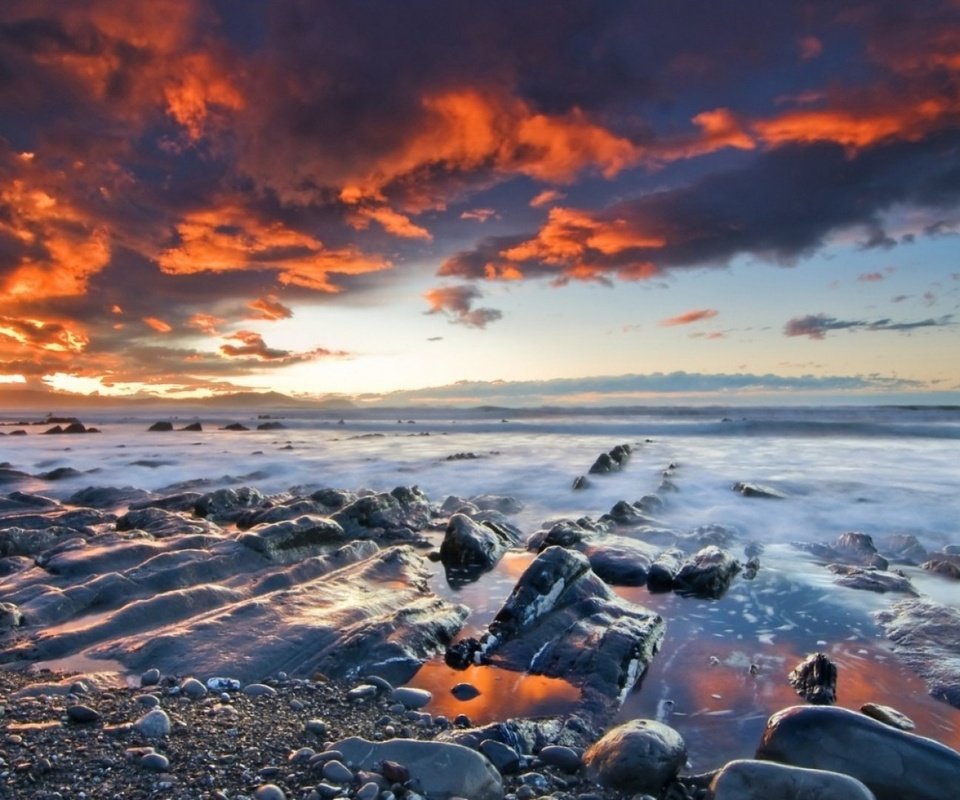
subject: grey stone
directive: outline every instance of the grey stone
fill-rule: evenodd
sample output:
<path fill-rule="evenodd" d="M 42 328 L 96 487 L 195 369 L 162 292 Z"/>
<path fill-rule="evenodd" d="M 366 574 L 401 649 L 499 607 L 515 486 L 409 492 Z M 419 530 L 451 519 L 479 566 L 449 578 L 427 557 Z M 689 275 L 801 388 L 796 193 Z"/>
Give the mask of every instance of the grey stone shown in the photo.
<path fill-rule="evenodd" d="M 266 696 L 273 697 L 278 694 L 277 690 L 268 685 L 260 683 L 253 683 L 247 685 L 242 689 L 242 693 L 251 697 L 262 697 Z"/>
<path fill-rule="evenodd" d="M 372 684 L 366 683 L 351 688 L 346 694 L 346 699 L 350 701 L 357 701 L 374 697 L 378 694 L 378 687 Z"/>
<path fill-rule="evenodd" d="M 736 760 L 726 764 L 716 775 L 710 785 L 711 800 L 826 800 L 875 800 L 873 793 L 861 782 L 847 775 L 829 771 L 808 769 L 754 760 Z"/>
<path fill-rule="evenodd" d="M 807 768 L 841 772 L 862 781 L 879 800 L 943 800 L 945 787 L 960 786 L 960 753 L 932 740 L 893 728 L 859 713 L 836 707 L 797 706 L 784 709 L 769 718 L 756 758 Z"/>
<path fill-rule="evenodd" d="M 402 687 L 394 690 L 391 695 L 391 699 L 411 709 L 418 709 L 428 704 L 432 700 L 433 694 L 427 690 L 410 687 Z"/>
<path fill-rule="evenodd" d="M 659 793 L 667 783 L 673 780 L 686 761 L 686 745 L 678 732 L 668 726 L 652 720 L 632 720 L 611 730 L 585 752 L 583 762 L 589 777 L 607 787 L 622 791 Z"/>
<path fill-rule="evenodd" d="M 160 682 L 161 676 L 160 670 L 155 668 L 151 668 L 142 673 L 140 677 L 140 685 L 144 687 L 157 685 Z"/>
<path fill-rule="evenodd" d="M 322 774 L 325 779 L 334 783 L 351 783 L 354 779 L 354 774 L 347 766 L 337 759 L 333 759 L 323 763 Z"/>
<path fill-rule="evenodd" d="M 700 550 L 684 562 L 674 579 L 674 589 L 679 592 L 707 598 L 719 598 L 726 592 L 734 578 L 740 572 L 740 565 L 730 553 L 710 544 Z"/>
<path fill-rule="evenodd" d="M 156 708 L 139 718 L 134 724 L 135 729 L 146 738 L 159 738 L 168 735 L 171 730 L 171 722 L 169 717 L 163 710 Z"/>
<path fill-rule="evenodd" d="M 262 507 L 266 503 L 266 499 L 259 490 L 251 487 L 241 487 L 237 489 L 228 488 L 217 490 L 204 495 L 197 499 L 194 508 L 194 512 L 197 516 L 206 518 L 216 522 L 230 522 L 235 520 L 243 513 L 251 509 Z"/>
<path fill-rule="evenodd" d="M 138 762 L 139 766 L 152 771 L 165 772 L 169 769 L 169 759 L 162 754 L 153 752 L 143 755 Z"/>
<path fill-rule="evenodd" d="M 910 718 L 893 708 L 888 706 L 875 703 L 866 703 L 861 706 L 860 711 L 870 717 L 899 730 L 910 731 L 915 729 L 915 723 Z"/>
<path fill-rule="evenodd" d="M 572 748 L 560 745 L 548 745 L 540 750 L 538 756 L 542 762 L 550 766 L 554 766 L 568 773 L 574 773 L 580 770 L 582 763 L 582 759 Z"/>
<path fill-rule="evenodd" d="M 479 750 L 493 765 L 502 775 L 515 774 L 520 770 L 520 756 L 514 748 L 497 740 L 485 739 L 479 744 Z"/>
<path fill-rule="evenodd" d="M 286 794 L 281 788 L 274 784 L 264 784 L 256 788 L 253 794 L 254 800 L 286 800 Z"/>
<path fill-rule="evenodd" d="M 207 689 L 202 682 L 192 677 L 188 677 L 181 682 L 180 687 L 180 691 L 185 695 L 193 699 L 198 699 L 207 695 Z"/>
<path fill-rule="evenodd" d="M 492 522 L 479 523 L 464 514 L 456 513 L 451 516 L 445 531 L 445 535 L 440 547 L 440 558 L 445 567 L 463 571 L 470 575 L 476 575 L 493 567 L 510 547 L 518 545 L 518 541 L 509 530 Z"/>
<path fill-rule="evenodd" d="M 785 499 L 786 495 L 779 491 L 770 487 L 754 483 L 746 482 L 737 482 L 732 486 L 733 490 L 744 497 L 766 499 Z"/>
<path fill-rule="evenodd" d="M 371 781 L 364 784 L 357 792 L 355 796 L 356 800 L 377 800 L 380 793 L 380 788 L 377 783 Z"/>
<path fill-rule="evenodd" d="M 342 527 L 332 520 L 314 515 L 303 515 L 294 519 L 257 526 L 238 538 L 241 543 L 260 553 L 271 560 L 280 563 L 293 563 L 329 551 L 346 543 L 348 539 Z"/>
<path fill-rule="evenodd" d="M 101 716 L 99 712 L 89 706 L 81 704 L 75 704 L 67 707 L 66 714 L 70 721 L 81 724 L 96 722 L 100 720 Z"/>
<path fill-rule="evenodd" d="M 900 592 L 915 596 L 919 594 L 908 578 L 896 573 L 872 568 L 864 568 L 850 565 L 836 564 L 831 564 L 827 566 L 831 572 L 839 576 L 834 580 L 837 584 L 851 588 L 881 593 L 892 592 Z"/>
<path fill-rule="evenodd" d="M 447 800 L 457 796 L 477 800 L 503 800 L 503 789 L 500 775 L 490 762 L 480 753 L 455 744 L 404 739 L 395 739 L 382 743 L 371 742 L 357 737 L 352 737 L 336 743 L 335 748 L 344 754 L 346 762 L 357 769 L 374 770 L 385 761 L 392 761 L 404 765 L 409 772 L 413 787 L 430 800 Z"/>

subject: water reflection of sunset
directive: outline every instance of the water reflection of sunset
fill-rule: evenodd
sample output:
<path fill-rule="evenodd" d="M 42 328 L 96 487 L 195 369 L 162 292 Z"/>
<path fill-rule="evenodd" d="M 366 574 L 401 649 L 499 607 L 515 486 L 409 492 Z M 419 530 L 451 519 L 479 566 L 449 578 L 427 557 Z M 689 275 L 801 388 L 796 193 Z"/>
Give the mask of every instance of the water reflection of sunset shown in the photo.
<path fill-rule="evenodd" d="M 564 680 L 504 670 L 490 666 L 472 666 L 462 671 L 454 670 L 441 661 L 425 663 L 409 685 L 430 690 L 434 697 L 427 709 L 434 714 L 442 714 L 452 718 L 461 713 L 468 715 L 473 722 L 482 724 L 511 717 L 532 717 L 568 713 L 579 698 L 579 691 Z M 457 700 L 450 692 L 453 686 L 463 682 L 470 683 L 480 691 L 480 695 L 468 701 Z"/>

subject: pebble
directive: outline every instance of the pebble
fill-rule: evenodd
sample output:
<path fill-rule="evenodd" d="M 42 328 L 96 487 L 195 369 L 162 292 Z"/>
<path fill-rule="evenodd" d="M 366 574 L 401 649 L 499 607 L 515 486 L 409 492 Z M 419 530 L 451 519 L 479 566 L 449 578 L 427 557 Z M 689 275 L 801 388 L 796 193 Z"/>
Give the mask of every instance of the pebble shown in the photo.
<path fill-rule="evenodd" d="M 316 754 L 316 752 L 313 748 L 307 747 L 303 747 L 291 753 L 287 760 L 294 764 L 308 763 Z"/>
<path fill-rule="evenodd" d="M 467 728 L 472 727 L 472 722 L 469 716 L 465 714 L 460 714 L 455 717 L 454 722 L 454 726 L 460 728 Z"/>
<path fill-rule="evenodd" d="M 187 696 L 194 699 L 199 699 L 207 694 L 207 688 L 198 680 L 188 676 L 180 685 L 180 691 Z"/>
<path fill-rule="evenodd" d="M 387 781 L 394 783 L 404 783 L 410 779 L 409 770 L 403 765 L 396 762 L 387 760 L 382 763 L 380 773 Z"/>
<path fill-rule="evenodd" d="M 323 736 L 326 734 L 327 728 L 326 722 L 320 719 L 310 719 L 305 724 L 305 730 L 310 733 L 319 736 Z"/>
<path fill-rule="evenodd" d="M 380 790 L 379 786 L 374 782 L 371 781 L 363 785 L 358 791 L 356 795 L 356 800 L 375 800 L 379 796 Z"/>
<path fill-rule="evenodd" d="M 169 716 L 162 710 L 158 708 L 152 710 L 137 720 L 134 724 L 135 728 L 146 738 L 157 738 L 168 735 L 171 729 L 171 722 Z"/>
<path fill-rule="evenodd" d="M 151 694 L 142 694 L 144 695 L 139 695 L 135 698 L 135 702 L 148 708 L 154 708 L 158 706 L 160 702 L 159 698 L 155 695 Z"/>
<path fill-rule="evenodd" d="M 481 694 L 480 690 L 470 683 L 458 683 L 451 689 L 451 693 L 457 700 L 466 701 L 475 698 Z"/>
<path fill-rule="evenodd" d="M 253 797 L 257 800 L 286 800 L 286 796 L 283 790 L 274 784 L 267 783 L 260 786 L 254 791 Z"/>
<path fill-rule="evenodd" d="M 161 676 L 160 670 L 155 668 L 150 668 L 140 675 L 140 684 L 144 687 L 157 685 L 160 682 Z"/>
<path fill-rule="evenodd" d="M 259 697 L 268 696 L 272 697 L 278 694 L 276 689 L 265 684 L 259 683 L 254 683 L 246 686 L 242 689 L 243 694 L 252 697 Z"/>
<path fill-rule="evenodd" d="M 169 759 L 162 754 L 154 752 L 146 754 L 139 759 L 139 766 L 145 769 L 158 772 L 166 772 L 169 768 Z"/>
<path fill-rule="evenodd" d="M 327 780 L 336 783 L 349 783 L 353 781 L 354 777 L 352 771 L 345 766 L 340 760 L 334 759 L 325 763 L 322 770 L 323 777 Z"/>
<path fill-rule="evenodd" d="M 101 716 L 99 712 L 89 706 L 81 704 L 76 704 L 67 707 L 66 712 L 68 719 L 72 722 L 82 724 L 95 722 L 100 720 Z"/>
<path fill-rule="evenodd" d="M 518 773 L 520 766 L 520 758 L 516 750 L 501 742 L 491 739 L 485 739 L 480 743 L 479 750 L 493 765 L 502 775 Z"/>
<path fill-rule="evenodd" d="M 375 675 L 364 676 L 363 680 L 367 683 L 375 686 L 383 693 L 389 694 L 394 691 L 393 685 L 388 681 Z"/>
<path fill-rule="evenodd" d="M 324 798 L 334 798 L 342 793 L 341 787 L 326 783 L 321 783 L 316 786 L 315 790 L 318 796 Z"/>
<path fill-rule="evenodd" d="M 214 677 L 207 680 L 207 688 L 216 692 L 233 692 L 240 691 L 241 687 L 240 681 L 233 679 L 222 677 Z"/>
<path fill-rule="evenodd" d="M 361 684 L 350 689 L 346 695 L 347 700 L 352 701 L 357 701 L 369 698 L 375 696 L 378 692 L 378 688 L 372 684 Z"/>
<path fill-rule="evenodd" d="M 419 709 L 426 705 L 431 701 L 433 696 L 431 692 L 427 690 L 410 687 L 402 687 L 394 690 L 391 694 L 391 699 L 398 703 L 403 704 L 406 708 L 413 709 Z"/>
<path fill-rule="evenodd" d="M 541 749 L 538 755 L 541 761 L 547 765 L 554 766 L 568 773 L 575 773 L 581 768 L 582 764 L 580 756 L 571 748 L 565 746 L 553 745 L 549 745 Z"/>

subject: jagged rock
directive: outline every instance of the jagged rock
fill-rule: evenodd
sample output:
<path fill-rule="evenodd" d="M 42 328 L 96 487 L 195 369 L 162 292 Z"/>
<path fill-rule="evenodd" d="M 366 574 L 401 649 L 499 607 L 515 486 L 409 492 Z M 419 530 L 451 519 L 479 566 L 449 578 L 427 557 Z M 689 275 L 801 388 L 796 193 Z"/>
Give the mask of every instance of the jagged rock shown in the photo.
<path fill-rule="evenodd" d="M 194 422 L 186 425 L 181 428 L 180 431 L 187 432 L 202 432 L 203 430 L 202 424 L 199 422 Z"/>
<path fill-rule="evenodd" d="M 99 509 L 114 509 L 120 506 L 140 502 L 148 501 L 156 496 L 152 492 L 132 487 L 100 487 L 90 486 L 76 492 L 68 498 L 68 503 L 77 506 L 84 506 Z"/>
<path fill-rule="evenodd" d="M 352 492 L 330 488 L 323 488 L 312 493 L 309 497 L 309 499 L 320 503 L 330 511 L 335 511 L 343 508 L 354 502 L 357 498 L 356 494 Z"/>
<path fill-rule="evenodd" d="M 581 709 L 589 718 L 605 718 L 618 708 L 627 694 L 638 681 L 660 646 L 665 628 L 662 618 L 646 609 L 619 598 L 591 569 L 585 556 L 561 547 L 548 547 L 529 565 L 480 640 L 467 639 L 448 651 L 448 664 L 465 667 L 472 661 L 489 662 L 506 669 L 563 678 L 581 690 Z"/>
<path fill-rule="evenodd" d="M 608 732 L 584 753 L 583 761 L 587 776 L 609 788 L 626 792 L 659 794 L 667 784 L 674 780 L 687 758 L 686 746 L 680 734 L 668 726 L 653 720 L 637 719 L 620 725 Z"/>
<path fill-rule="evenodd" d="M 637 508 L 629 502 L 620 500 L 616 503 L 607 514 L 600 519 L 608 518 L 618 525 L 623 526 L 636 526 L 650 524 L 651 520 L 639 512 Z"/>
<path fill-rule="evenodd" d="M 408 772 L 411 788 L 431 800 L 446 800 L 457 797 L 473 800 L 503 800 L 503 789 L 500 775 L 490 762 L 480 753 L 459 745 L 445 742 L 396 739 L 380 743 L 372 742 L 356 736 L 333 743 L 331 749 L 341 753 L 345 762 L 352 768 L 370 771 L 378 768 L 386 761 L 402 764 Z"/>
<path fill-rule="evenodd" d="M 916 565 L 921 564 L 928 559 L 927 551 L 914 535 L 907 534 L 897 534 L 887 538 L 884 543 L 884 554 L 892 560 Z"/>
<path fill-rule="evenodd" d="M 206 518 L 215 522 L 229 522 L 234 520 L 246 511 L 264 506 L 267 500 L 260 491 L 251 487 L 242 487 L 237 489 L 227 488 L 214 491 L 204 495 L 197 499 L 194 505 L 194 512 L 197 516 Z"/>
<path fill-rule="evenodd" d="M 880 593 L 893 592 L 899 592 L 917 596 L 919 594 L 908 578 L 899 574 L 876 569 L 870 569 L 840 564 L 829 564 L 827 569 L 840 577 L 835 580 L 837 584 L 851 588 L 872 591 Z"/>
<path fill-rule="evenodd" d="M 620 464 L 613 459 L 608 453 L 602 453 L 588 470 L 589 474 L 606 474 L 620 470 Z"/>
<path fill-rule="evenodd" d="M 149 432 L 167 432 L 175 430 L 171 421 L 158 421 L 149 426 L 147 430 Z"/>
<path fill-rule="evenodd" d="M 817 558 L 829 563 L 835 563 L 866 567 L 871 567 L 885 571 L 888 567 L 888 561 L 878 553 L 871 537 L 865 534 L 854 532 L 848 532 L 840 535 L 832 545 L 817 543 L 797 543 L 798 547 L 811 553 Z"/>
<path fill-rule="evenodd" d="M 479 509 L 486 511 L 497 511 L 504 514 L 516 514 L 523 510 L 524 506 L 522 502 L 512 497 L 506 496 L 484 494 L 473 496 L 468 500 Z"/>
<path fill-rule="evenodd" d="M 960 785 L 960 753 L 934 741 L 893 728 L 859 713 L 838 707 L 795 706 L 780 711 L 770 717 L 757 752 L 757 758 L 806 768 L 841 772 L 859 780 L 871 790 L 878 800 L 943 800 L 945 787 Z"/>
<path fill-rule="evenodd" d="M 922 563 L 921 567 L 925 570 L 954 579 L 960 579 L 960 555 L 942 553 L 933 554 L 930 559 Z"/>
<path fill-rule="evenodd" d="M 429 502 L 424 494 L 416 487 L 397 487 L 389 493 L 380 493 L 358 498 L 331 516 L 351 536 L 370 536 L 372 532 L 381 532 L 388 535 L 421 530 L 429 524 L 432 518 L 432 513 Z"/>
<path fill-rule="evenodd" d="M 572 485 L 572 489 L 575 491 L 583 490 L 589 488 L 591 485 L 587 478 L 581 475 L 574 479 Z"/>
<path fill-rule="evenodd" d="M 876 800 L 873 794 L 863 783 L 845 774 L 818 769 L 814 770 L 763 761 L 742 759 L 729 762 L 716 774 L 710 785 L 711 800 L 793 800 L 801 798 L 813 800 Z"/>
<path fill-rule="evenodd" d="M 305 515 L 323 516 L 329 513 L 328 507 L 321 503 L 313 500 L 302 499 L 286 504 L 277 505 L 245 512 L 238 517 L 236 521 L 237 529 L 246 530 L 258 525 L 280 522 L 293 519 Z"/>
<path fill-rule="evenodd" d="M 897 602 L 890 609 L 877 613 L 877 619 L 882 624 L 898 655 L 925 679 L 931 694 L 960 709 L 960 610 L 925 599 L 911 599 Z"/>
<path fill-rule="evenodd" d="M 866 703 L 861 706 L 860 711 L 870 717 L 895 728 L 906 731 L 910 731 L 915 729 L 915 723 L 910 718 L 893 708 L 888 706 L 875 703 Z"/>
<path fill-rule="evenodd" d="M 269 422 L 264 422 L 257 425 L 257 430 L 265 431 L 276 430 L 283 430 L 287 428 L 282 422 L 276 421 Z"/>
<path fill-rule="evenodd" d="M 260 553 L 271 560 L 281 563 L 293 563 L 343 545 L 348 540 L 341 526 L 332 520 L 314 515 L 304 515 L 295 519 L 258 526 L 238 538 L 241 543 Z"/>
<path fill-rule="evenodd" d="M 50 527 L 38 529 L 28 529 L 17 527 L 3 528 L 0 532 L 0 557 L 23 556 L 36 556 L 48 550 L 60 542 L 77 536 L 78 530 L 58 525 L 51 525 Z"/>
<path fill-rule="evenodd" d="M 737 482 L 732 486 L 733 490 L 745 497 L 767 499 L 786 499 L 786 495 L 773 488 L 754 483 L 744 482 Z"/>
<path fill-rule="evenodd" d="M 660 552 L 651 564 L 648 574 L 648 587 L 654 591 L 667 591 L 673 588 L 674 583 L 683 563 L 684 553 L 675 547 Z"/>
<path fill-rule="evenodd" d="M 468 516 L 458 513 L 450 517 L 440 549 L 440 559 L 448 571 L 455 570 L 467 577 L 474 577 L 494 567 L 508 549 L 519 544 L 518 539 L 507 530 L 492 523 L 477 523 Z"/>
<path fill-rule="evenodd" d="M 732 555 L 716 546 L 710 545 L 700 550 L 684 562 L 674 580 L 674 587 L 676 591 L 700 597 L 719 598 L 727 591 L 733 579 L 740 572 L 741 566 Z"/>
<path fill-rule="evenodd" d="M 792 670 L 788 677 L 790 683 L 798 694 L 808 702 L 817 705 L 832 705 L 836 703 L 837 668 L 823 652 L 809 655 Z"/>
<path fill-rule="evenodd" d="M 14 604 L 5 602 L 0 602 L 0 632 L 4 632 L 23 624 L 23 616 L 18 606 Z"/>
<path fill-rule="evenodd" d="M 206 519 L 188 518 L 177 513 L 154 507 L 150 507 L 129 511 L 118 518 L 116 522 L 117 531 L 143 530 L 157 537 L 165 537 L 192 534 L 213 534 L 221 532 L 220 528 L 214 523 Z"/>

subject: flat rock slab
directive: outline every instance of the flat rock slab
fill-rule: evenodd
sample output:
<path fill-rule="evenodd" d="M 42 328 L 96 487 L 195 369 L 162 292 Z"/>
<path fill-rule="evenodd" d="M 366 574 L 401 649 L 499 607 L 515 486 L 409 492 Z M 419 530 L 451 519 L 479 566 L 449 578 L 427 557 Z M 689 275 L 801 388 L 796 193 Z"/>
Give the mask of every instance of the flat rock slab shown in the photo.
<path fill-rule="evenodd" d="M 710 786 L 712 800 L 798 800 L 875 800 L 874 794 L 861 782 L 847 775 L 823 770 L 814 770 L 761 761 L 743 759 L 729 762 L 717 773 Z"/>
<path fill-rule="evenodd" d="M 408 770 L 413 787 L 429 800 L 447 800 L 458 797 L 474 800 L 503 800 L 502 777 L 489 761 L 479 752 L 457 744 L 406 739 L 396 739 L 381 743 L 372 742 L 358 737 L 352 737 L 335 743 L 331 749 L 341 753 L 345 762 L 352 768 L 370 771 L 377 770 L 385 760 L 401 764 Z"/>
<path fill-rule="evenodd" d="M 925 599 L 911 599 L 896 602 L 891 609 L 879 612 L 876 617 L 885 630 L 887 636 L 894 644 L 895 651 L 926 680 L 931 695 L 960 708 L 960 610 Z"/>
<path fill-rule="evenodd" d="M 932 740 L 896 729 L 856 712 L 836 707 L 794 706 L 776 713 L 768 720 L 756 758 L 806 768 L 839 772 L 858 779 L 872 791 L 878 800 L 944 800 L 947 787 L 960 787 L 960 753 Z"/>

